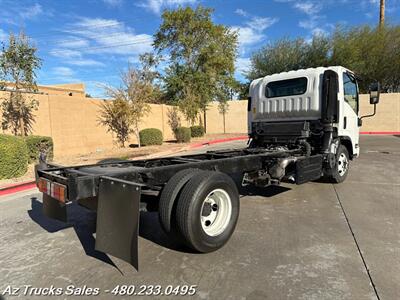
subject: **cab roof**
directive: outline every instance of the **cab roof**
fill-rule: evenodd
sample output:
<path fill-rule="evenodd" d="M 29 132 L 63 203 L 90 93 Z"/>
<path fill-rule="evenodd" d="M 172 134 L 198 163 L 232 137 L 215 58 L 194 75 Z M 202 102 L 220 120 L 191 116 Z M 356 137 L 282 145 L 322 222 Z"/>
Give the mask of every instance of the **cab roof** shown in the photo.
<path fill-rule="evenodd" d="M 338 73 L 339 74 L 342 72 L 348 72 L 353 73 L 353 72 L 341 66 L 330 66 L 328 67 L 323 67 L 311 68 L 294 70 L 286 72 L 283 72 L 265 76 L 265 77 L 260 78 L 253 81 L 255 83 L 261 80 L 265 80 L 269 82 L 272 81 L 282 80 L 300 77 L 307 76 L 313 76 L 322 74 L 327 70 L 332 70 Z"/>

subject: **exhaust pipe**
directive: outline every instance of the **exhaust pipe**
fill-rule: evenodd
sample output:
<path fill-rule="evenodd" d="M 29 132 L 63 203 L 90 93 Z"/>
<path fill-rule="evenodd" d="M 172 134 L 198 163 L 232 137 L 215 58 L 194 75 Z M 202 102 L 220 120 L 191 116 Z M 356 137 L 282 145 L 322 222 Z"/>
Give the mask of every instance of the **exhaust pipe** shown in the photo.
<path fill-rule="evenodd" d="M 286 168 L 288 165 L 297 161 L 297 158 L 293 157 L 292 158 L 288 158 L 278 159 L 277 163 L 270 168 L 269 171 L 271 178 L 280 180 L 285 176 L 286 172 Z"/>

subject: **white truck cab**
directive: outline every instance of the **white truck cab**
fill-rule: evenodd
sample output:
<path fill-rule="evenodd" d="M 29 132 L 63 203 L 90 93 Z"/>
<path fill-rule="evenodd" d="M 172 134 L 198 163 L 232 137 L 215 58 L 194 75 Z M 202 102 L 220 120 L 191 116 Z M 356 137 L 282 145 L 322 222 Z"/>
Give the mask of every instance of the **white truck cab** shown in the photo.
<path fill-rule="evenodd" d="M 326 153 L 326 163 L 332 167 L 335 163 L 333 156 L 337 156 L 338 149 L 341 144 L 347 151 L 348 160 L 359 156 L 359 128 L 361 121 L 359 114 L 359 92 L 356 76 L 352 71 L 341 66 L 302 69 L 270 75 L 255 80 L 251 83 L 249 91 L 248 118 L 248 131 L 254 145 L 268 147 L 278 146 L 289 148 L 299 144 L 305 145 L 310 153 Z M 376 104 L 379 100 L 379 85 L 374 85 L 371 96 L 371 103 Z M 348 161 L 343 162 L 348 166 Z"/>

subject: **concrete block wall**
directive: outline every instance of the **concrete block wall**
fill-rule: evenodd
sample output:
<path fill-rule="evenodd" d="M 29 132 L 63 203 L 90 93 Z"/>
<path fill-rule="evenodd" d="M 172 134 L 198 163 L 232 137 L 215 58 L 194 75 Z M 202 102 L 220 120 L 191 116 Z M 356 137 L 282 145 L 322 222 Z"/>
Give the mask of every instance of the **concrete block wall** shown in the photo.
<path fill-rule="evenodd" d="M 33 127 L 33 134 L 49 136 L 53 138 L 55 146 L 55 157 L 84 154 L 99 151 L 103 151 L 117 147 L 112 134 L 107 132 L 106 128 L 99 124 L 100 105 L 104 100 L 79 96 L 34 94 L 30 96 L 37 98 L 40 107 L 36 113 L 36 121 Z M 395 94 L 381 94 L 381 100 L 377 108 L 376 117 L 364 119 L 363 125 L 361 129 L 362 132 L 400 132 L 400 93 Z M 247 133 L 247 101 L 230 101 L 228 111 L 225 116 L 225 133 Z M 158 128 L 163 132 L 164 140 L 173 140 L 173 134 L 168 122 L 168 111 L 173 107 L 166 105 L 150 105 L 151 110 L 141 123 L 141 129 L 148 128 Z M 218 104 L 211 103 L 206 113 L 207 134 L 224 133 L 223 115 L 218 112 Z M 362 116 L 373 112 L 373 106 L 369 104 L 369 95 L 360 95 L 360 110 Z M 182 126 L 189 126 L 189 124 L 180 113 Z M 0 92 L 0 100 L 8 96 L 8 92 Z M 129 143 L 137 143 L 136 139 L 132 134 Z"/>

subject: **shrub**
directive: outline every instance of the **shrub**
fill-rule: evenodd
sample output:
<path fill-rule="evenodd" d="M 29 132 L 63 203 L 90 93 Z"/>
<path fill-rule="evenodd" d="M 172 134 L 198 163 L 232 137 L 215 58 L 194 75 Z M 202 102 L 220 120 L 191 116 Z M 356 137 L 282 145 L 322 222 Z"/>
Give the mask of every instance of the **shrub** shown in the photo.
<path fill-rule="evenodd" d="M 28 151 L 27 146 L 23 138 L 18 137 L 9 135 L 4 135 L 0 134 L 0 179 L 7 178 L 11 178 L 20 176 L 26 173 L 28 164 Z"/>
<path fill-rule="evenodd" d="M 51 161 L 53 158 L 53 141 L 51 137 L 43 136 L 38 136 L 33 135 L 25 137 L 25 140 L 27 145 L 29 157 L 29 162 L 37 162 L 40 152 L 42 152 L 46 153 L 46 157 L 47 161 Z"/>
<path fill-rule="evenodd" d="M 177 141 L 179 143 L 183 143 L 190 142 L 191 138 L 191 129 L 187 127 L 178 127 L 175 131 L 174 133 Z"/>
<path fill-rule="evenodd" d="M 205 130 L 203 126 L 200 125 L 190 126 L 191 132 L 191 137 L 200 137 L 204 136 L 205 132 Z"/>
<path fill-rule="evenodd" d="M 144 129 L 139 132 L 140 142 L 140 144 L 144 146 L 153 145 L 161 145 L 163 142 L 163 137 L 162 133 L 159 129 L 153 128 L 146 128 L 148 129 Z"/>

